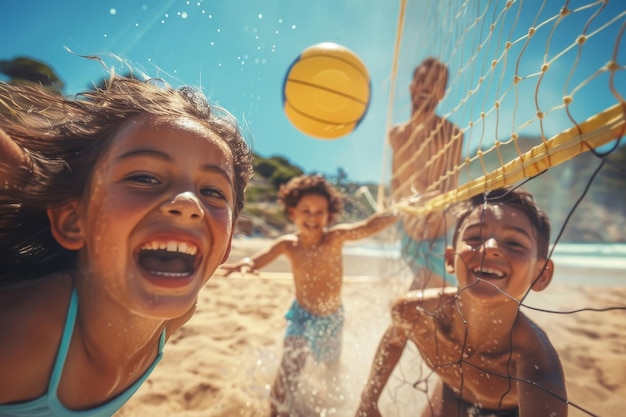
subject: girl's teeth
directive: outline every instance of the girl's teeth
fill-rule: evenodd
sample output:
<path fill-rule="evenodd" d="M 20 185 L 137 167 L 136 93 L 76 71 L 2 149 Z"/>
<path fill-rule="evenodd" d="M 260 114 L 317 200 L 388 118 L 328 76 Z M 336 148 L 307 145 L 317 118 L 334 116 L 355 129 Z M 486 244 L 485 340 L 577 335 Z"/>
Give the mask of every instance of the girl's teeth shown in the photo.
<path fill-rule="evenodd" d="M 178 252 L 188 254 L 194 256 L 197 252 L 197 247 L 184 242 L 177 242 L 173 241 L 165 242 L 160 242 L 155 241 L 145 244 L 141 249 L 148 250 L 166 250 L 170 252 Z"/>

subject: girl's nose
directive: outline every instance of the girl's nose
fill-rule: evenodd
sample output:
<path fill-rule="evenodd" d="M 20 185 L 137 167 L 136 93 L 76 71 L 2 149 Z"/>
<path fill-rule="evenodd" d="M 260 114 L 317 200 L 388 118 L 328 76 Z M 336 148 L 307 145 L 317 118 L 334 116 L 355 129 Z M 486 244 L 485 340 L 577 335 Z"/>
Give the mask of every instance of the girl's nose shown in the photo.
<path fill-rule="evenodd" d="M 204 216 L 204 212 L 199 201 L 194 193 L 187 191 L 177 194 L 172 200 L 164 202 L 161 208 L 162 212 L 167 215 L 176 216 L 182 219 L 200 219 Z"/>

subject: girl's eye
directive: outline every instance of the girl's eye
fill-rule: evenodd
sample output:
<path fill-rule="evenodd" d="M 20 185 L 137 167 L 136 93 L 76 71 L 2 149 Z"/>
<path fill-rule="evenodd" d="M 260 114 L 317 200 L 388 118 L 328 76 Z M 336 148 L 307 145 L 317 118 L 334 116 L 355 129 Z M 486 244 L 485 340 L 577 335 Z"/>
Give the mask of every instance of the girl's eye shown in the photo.
<path fill-rule="evenodd" d="M 146 174 L 136 174 L 138 175 L 133 175 L 129 177 L 128 176 L 128 181 L 146 184 L 161 184 L 161 182 L 154 176 Z"/>

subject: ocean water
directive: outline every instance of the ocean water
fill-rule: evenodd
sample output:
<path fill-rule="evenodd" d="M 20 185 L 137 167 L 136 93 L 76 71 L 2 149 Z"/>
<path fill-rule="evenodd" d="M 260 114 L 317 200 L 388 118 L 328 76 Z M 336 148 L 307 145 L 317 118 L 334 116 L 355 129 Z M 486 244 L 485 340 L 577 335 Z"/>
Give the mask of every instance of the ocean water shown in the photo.
<path fill-rule="evenodd" d="M 584 285 L 621 286 L 626 285 L 626 244 L 621 243 L 613 244 L 600 243 L 594 244 L 580 243 L 559 243 L 551 247 L 552 253 L 551 257 L 555 265 L 555 275 L 553 282 Z M 400 250 L 399 243 L 381 243 L 369 240 L 370 241 L 358 242 L 344 246 L 344 255 L 357 257 L 396 260 L 400 260 Z"/>
<path fill-rule="evenodd" d="M 606 244 L 602 243 L 596 244 L 580 244 L 560 243 L 553 247 L 552 258 L 555 263 L 571 266 L 590 267 L 604 269 L 622 269 L 626 274 L 626 244 Z"/>

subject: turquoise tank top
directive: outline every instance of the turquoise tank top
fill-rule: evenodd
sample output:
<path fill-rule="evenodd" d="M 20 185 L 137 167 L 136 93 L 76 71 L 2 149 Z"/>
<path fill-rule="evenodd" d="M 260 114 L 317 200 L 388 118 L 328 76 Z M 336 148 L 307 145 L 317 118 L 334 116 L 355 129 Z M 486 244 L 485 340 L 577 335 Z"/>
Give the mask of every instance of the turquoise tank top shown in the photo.
<path fill-rule="evenodd" d="M 70 343 L 75 323 L 78 305 L 78 300 L 75 288 L 72 293 L 65 325 L 59 349 L 48 387 L 48 392 L 35 400 L 19 403 L 0 405 L 0 417 L 111 417 L 124 405 L 147 379 L 161 359 L 166 334 L 164 329 L 161 335 L 156 359 L 147 371 L 133 384 L 125 391 L 103 405 L 88 410 L 71 410 L 64 407 L 57 397 L 57 392 Z"/>

